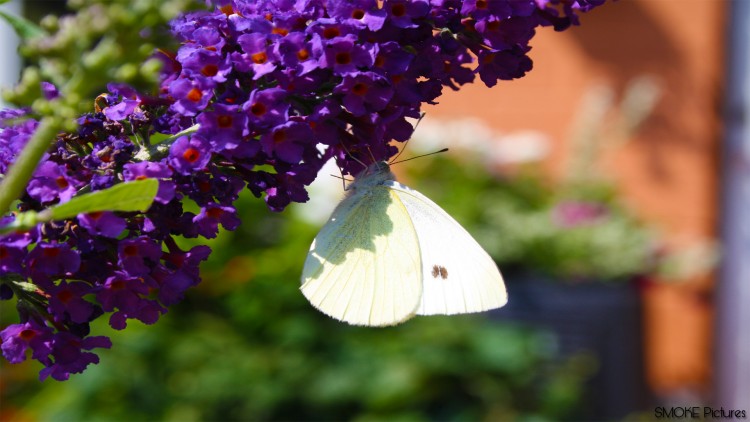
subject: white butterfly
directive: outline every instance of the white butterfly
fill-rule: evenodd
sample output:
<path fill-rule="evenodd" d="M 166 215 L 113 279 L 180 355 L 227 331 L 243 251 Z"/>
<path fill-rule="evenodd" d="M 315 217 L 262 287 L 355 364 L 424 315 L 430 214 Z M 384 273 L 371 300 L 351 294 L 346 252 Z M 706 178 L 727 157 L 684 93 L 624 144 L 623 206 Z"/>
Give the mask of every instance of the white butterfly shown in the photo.
<path fill-rule="evenodd" d="M 398 324 L 416 315 L 473 313 L 501 307 L 507 302 L 507 294 L 502 277 L 494 261 L 461 225 L 427 197 L 397 182 L 387 163 L 378 161 L 362 172 L 348 188 L 348 194 L 334 211 L 313 242 L 304 265 L 301 290 L 313 305 L 327 315 L 354 325 L 383 326 Z"/>

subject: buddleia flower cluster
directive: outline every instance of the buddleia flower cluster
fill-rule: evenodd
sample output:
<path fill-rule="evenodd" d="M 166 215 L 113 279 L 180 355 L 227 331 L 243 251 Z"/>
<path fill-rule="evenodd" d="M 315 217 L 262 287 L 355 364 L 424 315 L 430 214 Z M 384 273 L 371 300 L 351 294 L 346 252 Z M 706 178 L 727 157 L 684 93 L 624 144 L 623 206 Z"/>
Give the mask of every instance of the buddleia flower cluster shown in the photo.
<path fill-rule="evenodd" d="M 408 0 L 285 0 L 269 1 L 221 0 L 210 3 L 210 9 L 187 13 L 171 21 L 171 33 L 182 44 L 176 52 L 154 52 L 164 63 L 159 93 L 150 95 L 113 83 L 95 102 L 95 110 L 77 119 L 78 131 L 59 135 L 37 168 L 17 207 L 17 211 L 38 211 L 86 192 L 102 190 L 122 182 L 150 178 L 159 180 L 158 194 L 147 212 L 94 212 L 61 221 L 46 222 L 26 231 L 9 233 L 0 238 L 0 293 L 3 299 L 17 299 L 20 323 L 7 326 L 0 334 L 3 356 L 13 364 L 25 360 L 28 353 L 44 365 L 39 377 L 64 380 L 99 360 L 93 349 L 112 347 L 108 337 L 91 335 L 89 322 L 106 315 L 113 329 L 122 330 L 132 318 L 150 325 L 182 298 L 186 289 L 200 282 L 199 265 L 211 253 L 207 245 L 181 250 L 175 238 L 215 238 L 220 226 L 231 231 L 241 224 L 234 204 L 243 188 L 264 199 L 270 209 L 279 212 L 292 202 L 306 202 L 306 189 L 325 162 L 333 158 L 345 174 L 355 174 L 362 169 L 360 162 L 389 159 L 397 150 L 395 143 L 406 141 L 413 132 L 410 120 L 420 117 L 422 104 L 434 104 L 445 87 L 455 90 L 479 77 L 486 86 L 521 77 L 532 68 L 529 43 L 539 25 L 561 30 L 577 22 L 577 12 L 589 10 L 605 0 Z M 36 128 L 35 116 L 26 110 L 5 110 L 0 116 L 0 173 L 5 174 Z M 54 86 L 45 83 L 43 91 L 48 98 L 58 95 Z M 0 226 L 13 223 L 16 213 L 3 216 Z M 185 203 L 197 204 L 197 212 L 186 211 Z"/>

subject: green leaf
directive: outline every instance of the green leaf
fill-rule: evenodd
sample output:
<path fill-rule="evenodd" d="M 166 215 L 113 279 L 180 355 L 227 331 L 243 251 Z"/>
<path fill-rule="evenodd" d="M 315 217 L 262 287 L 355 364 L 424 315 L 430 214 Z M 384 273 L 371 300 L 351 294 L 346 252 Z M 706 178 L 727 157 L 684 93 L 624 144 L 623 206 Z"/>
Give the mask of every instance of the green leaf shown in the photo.
<path fill-rule="evenodd" d="M 50 208 L 40 213 L 40 219 L 59 220 L 75 217 L 79 214 L 103 211 L 144 211 L 148 209 L 156 196 L 159 184 L 157 179 L 145 179 L 136 181 L 119 184 L 107 189 L 86 194 L 76 197 L 65 203 Z"/>
<path fill-rule="evenodd" d="M 22 17 L 9 14 L 3 11 L 0 11 L 0 17 L 13 27 L 15 31 L 21 39 L 26 40 L 36 37 L 46 35 L 46 32 L 41 28 L 32 22 Z M 1 5 L 4 1 L 0 0 Z"/>

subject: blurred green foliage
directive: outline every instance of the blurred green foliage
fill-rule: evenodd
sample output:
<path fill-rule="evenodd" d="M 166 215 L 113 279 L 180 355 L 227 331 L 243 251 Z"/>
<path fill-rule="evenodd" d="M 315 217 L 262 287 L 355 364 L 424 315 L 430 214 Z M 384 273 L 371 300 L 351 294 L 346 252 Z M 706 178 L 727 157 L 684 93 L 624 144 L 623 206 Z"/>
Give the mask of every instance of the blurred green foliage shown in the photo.
<path fill-rule="evenodd" d="M 6 413 L 16 410 L 32 420 L 142 421 L 149 420 L 512 420 L 557 420 L 575 418 L 584 381 L 592 369 L 589 360 L 576 358 L 560 362 L 554 355 L 554 345 L 548 334 L 492 320 L 486 314 L 445 317 L 417 317 L 398 327 L 379 329 L 347 326 L 316 311 L 299 292 L 299 279 L 305 255 L 317 228 L 293 217 L 293 213 L 271 214 L 257 198 L 241 198 L 239 206 L 245 216 L 237 232 L 224 232 L 210 244 L 215 252 L 204 266 L 204 281 L 154 326 L 146 327 L 132 321 L 129 328 L 113 336 L 114 348 L 101 353 L 102 362 L 65 382 L 37 383 L 31 364 L 23 374 L 15 370 L 12 382 L 6 381 L 2 399 Z M 101 325 L 92 331 L 100 333 L 111 331 Z"/>
<path fill-rule="evenodd" d="M 167 22 L 177 14 L 199 4 L 190 0 L 169 0 L 157 2 L 149 0 L 68 0 L 67 5 L 74 12 L 62 16 L 48 15 L 41 19 L 39 26 L 20 17 L 5 16 L 23 40 L 19 50 L 26 62 L 19 84 L 12 90 L 4 93 L 5 100 L 18 106 L 33 105 L 34 111 L 42 115 L 54 115 L 72 119 L 83 113 L 92 111 L 93 99 L 106 90 L 105 85 L 111 82 L 126 83 L 140 89 L 154 90 L 158 76 L 160 61 L 151 58 L 157 48 L 170 48 L 175 46 L 166 32 Z M 42 81 L 52 82 L 60 91 L 61 96 L 53 101 L 45 100 L 40 87 Z M 34 9 L 29 14 L 36 15 Z"/>
<path fill-rule="evenodd" d="M 565 280 L 628 281 L 634 276 L 652 272 L 655 266 L 655 234 L 627 210 L 619 206 L 613 185 L 600 181 L 583 182 L 556 186 L 545 181 L 536 167 L 525 168 L 510 176 L 489 173 L 479 160 L 468 154 L 460 161 L 446 155 L 411 161 L 404 169 L 409 180 L 415 180 L 420 191 L 440 205 L 470 231 L 504 270 L 514 268 L 537 271 Z M 600 209 L 600 216 L 576 217 L 580 220 L 569 224 L 561 223 L 558 213 L 566 206 Z"/>
<path fill-rule="evenodd" d="M 168 21 L 179 13 L 198 7 L 200 3 L 190 0 L 68 0 L 67 5 L 76 12 L 62 16 L 46 15 L 38 25 L 19 16 L 0 15 L 1 24 L 11 25 L 22 40 L 19 51 L 27 63 L 23 69 L 20 80 L 14 88 L 1 92 L 5 101 L 19 107 L 31 106 L 30 114 L 39 120 L 39 126 L 20 154 L 16 158 L 14 164 L 0 180 L 0 213 L 5 213 L 22 193 L 35 168 L 59 132 L 75 130 L 77 116 L 93 111 L 93 99 L 106 90 L 107 83 L 125 83 L 145 93 L 154 92 L 162 62 L 154 56 L 156 49 L 174 47 L 174 41 L 168 35 Z M 42 82 L 52 83 L 58 91 L 59 96 L 49 99 L 42 94 Z"/>

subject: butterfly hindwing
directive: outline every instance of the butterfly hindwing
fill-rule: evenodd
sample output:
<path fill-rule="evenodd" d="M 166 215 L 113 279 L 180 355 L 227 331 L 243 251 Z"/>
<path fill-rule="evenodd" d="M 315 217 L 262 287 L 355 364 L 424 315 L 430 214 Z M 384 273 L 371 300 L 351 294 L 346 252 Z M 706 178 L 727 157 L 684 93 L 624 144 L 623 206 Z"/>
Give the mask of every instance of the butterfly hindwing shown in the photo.
<path fill-rule="evenodd" d="M 374 186 L 356 192 L 341 202 L 313 242 L 304 266 L 301 290 L 311 303 L 321 311 L 337 319 L 356 325 L 380 326 L 397 324 L 413 316 L 419 306 L 422 290 L 420 273 L 421 269 L 418 239 L 407 210 L 392 190 L 384 186 Z"/>
<path fill-rule="evenodd" d="M 494 261 L 463 227 L 437 205 L 422 194 L 395 181 L 389 181 L 385 184 L 395 192 L 399 200 L 406 209 L 417 234 L 422 263 L 422 296 L 420 305 L 416 313 L 420 315 L 472 313 L 502 307 L 507 301 L 507 294 L 502 277 Z"/>

